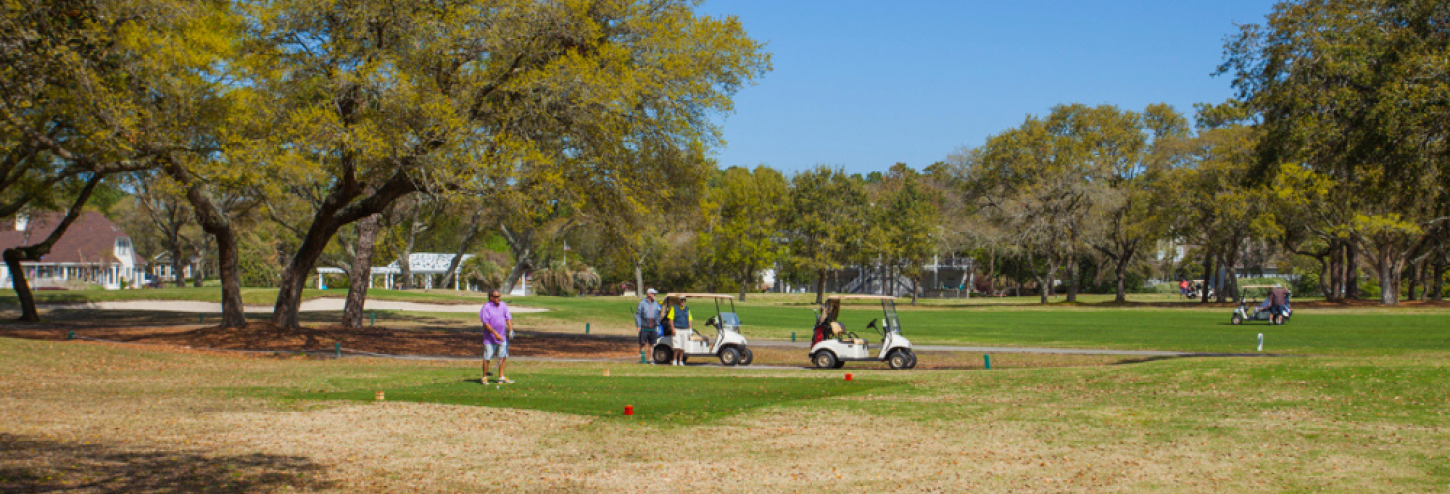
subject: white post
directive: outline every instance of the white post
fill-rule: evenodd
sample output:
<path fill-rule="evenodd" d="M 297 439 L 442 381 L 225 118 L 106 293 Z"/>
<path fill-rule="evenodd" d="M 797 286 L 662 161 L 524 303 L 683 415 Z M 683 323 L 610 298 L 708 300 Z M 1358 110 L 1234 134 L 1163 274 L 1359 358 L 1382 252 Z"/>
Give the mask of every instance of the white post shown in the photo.
<path fill-rule="evenodd" d="M 1263 350 L 1263 344 L 1264 338 L 1263 333 L 1258 333 L 1258 346 L 1257 351 L 1262 352 Z"/>

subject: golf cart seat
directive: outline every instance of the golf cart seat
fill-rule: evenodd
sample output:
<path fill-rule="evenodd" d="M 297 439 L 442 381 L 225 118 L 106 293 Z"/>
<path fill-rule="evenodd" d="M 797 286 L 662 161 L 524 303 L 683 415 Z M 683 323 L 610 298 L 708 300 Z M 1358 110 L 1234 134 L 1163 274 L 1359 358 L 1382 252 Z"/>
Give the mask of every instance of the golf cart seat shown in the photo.
<path fill-rule="evenodd" d="M 689 341 L 699 341 L 704 342 L 709 340 L 705 337 L 697 333 L 693 333 L 689 335 Z"/>
<path fill-rule="evenodd" d="M 866 340 L 859 338 L 839 338 L 839 341 L 846 344 L 862 345 L 866 345 Z"/>
<path fill-rule="evenodd" d="M 833 321 L 829 323 L 829 329 L 831 336 L 835 338 L 839 338 L 843 337 L 844 333 L 844 327 L 838 322 Z"/>

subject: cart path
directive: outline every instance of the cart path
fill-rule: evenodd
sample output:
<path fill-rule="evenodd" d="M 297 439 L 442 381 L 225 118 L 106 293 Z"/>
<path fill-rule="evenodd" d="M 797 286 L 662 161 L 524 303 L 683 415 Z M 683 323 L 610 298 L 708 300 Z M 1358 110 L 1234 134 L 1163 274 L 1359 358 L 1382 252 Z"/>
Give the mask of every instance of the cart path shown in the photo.
<path fill-rule="evenodd" d="M 143 300 L 131 301 L 108 301 L 73 304 L 50 304 L 37 306 L 42 309 L 88 309 L 157 311 L 199 313 L 220 313 L 222 309 L 220 302 Z M 364 306 L 366 310 L 390 310 L 424 312 L 459 313 L 477 313 L 482 304 L 448 304 L 383 300 L 367 300 Z M 328 298 L 307 299 L 301 303 L 300 310 L 305 312 L 322 311 L 342 311 L 346 302 L 345 298 Z M 269 313 L 273 311 L 273 305 L 246 305 L 243 311 L 257 313 Z M 545 312 L 549 309 L 521 307 L 510 304 L 510 310 L 516 313 Z"/>

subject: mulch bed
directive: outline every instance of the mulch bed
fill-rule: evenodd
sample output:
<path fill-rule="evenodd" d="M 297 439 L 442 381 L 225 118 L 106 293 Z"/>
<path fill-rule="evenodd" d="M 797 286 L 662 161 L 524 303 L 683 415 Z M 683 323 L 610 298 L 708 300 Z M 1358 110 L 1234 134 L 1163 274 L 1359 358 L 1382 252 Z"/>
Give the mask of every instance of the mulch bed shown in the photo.
<path fill-rule="evenodd" d="M 0 337 L 52 340 L 65 340 L 71 330 L 80 338 L 121 342 L 207 349 L 291 352 L 304 351 L 332 351 L 339 342 L 344 350 L 395 355 L 427 355 L 473 357 L 482 355 L 481 331 L 406 330 L 381 327 L 347 328 L 335 326 L 284 331 L 268 323 L 250 323 L 246 328 L 224 329 L 217 327 L 176 326 L 142 327 L 10 323 L 0 327 Z M 637 355 L 637 346 L 626 338 L 605 338 L 520 331 L 510 343 L 510 355 L 524 357 L 576 358 L 628 358 Z"/>

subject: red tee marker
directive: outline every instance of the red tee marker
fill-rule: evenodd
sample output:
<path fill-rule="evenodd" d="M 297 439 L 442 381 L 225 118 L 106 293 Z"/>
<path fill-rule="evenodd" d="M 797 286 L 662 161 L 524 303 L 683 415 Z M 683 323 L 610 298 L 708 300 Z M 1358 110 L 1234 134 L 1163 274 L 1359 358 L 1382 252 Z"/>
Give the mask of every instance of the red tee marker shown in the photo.
<path fill-rule="evenodd" d="M 634 407 L 631 405 L 626 405 L 624 408 L 624 415 L 628 416 L 632 416 L 634 413 Z"/>
<path fill-rule="evenodd" d="M 853 379 L 853 377 L 851 373 L 846 373 L 845 376 L 845 380 L 848 381 L 852 381 Z"/>

